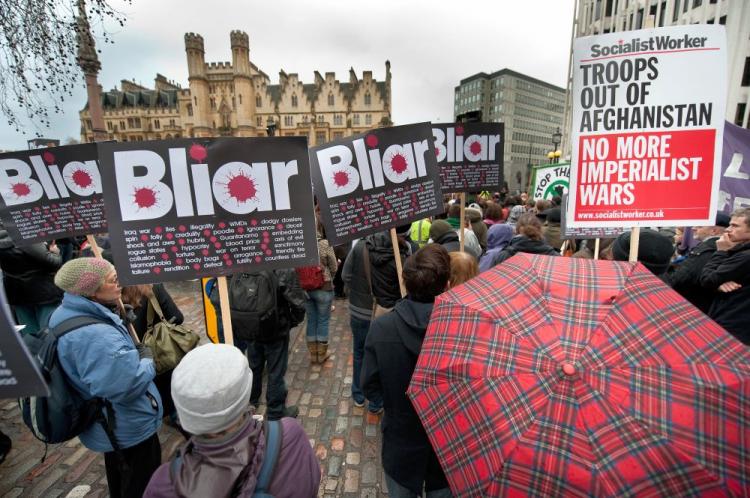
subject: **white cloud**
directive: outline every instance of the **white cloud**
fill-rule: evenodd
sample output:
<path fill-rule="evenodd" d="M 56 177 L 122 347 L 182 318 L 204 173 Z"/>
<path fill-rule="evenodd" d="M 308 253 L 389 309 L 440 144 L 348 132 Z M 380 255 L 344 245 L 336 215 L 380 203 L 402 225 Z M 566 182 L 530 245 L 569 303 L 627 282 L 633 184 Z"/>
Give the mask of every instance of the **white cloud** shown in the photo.
<path fill-rule="evenodd" d="M 105 89 L 115 87 L 123 79 L 131 79 L 150 87 L 157 72 L 187 87 L 187 72 L 183 37 L 186 32 L 196 32 L 204 37 L 207 61 L 231 61 L 229 34 L 232 29 L 244 30 L 250 36 L 250 59 L 277 84 L 279 69 L 298 74 L 303 82 L 312 82 L 315 70 L 323 72 L 333 71 L 341 81 L 348 81 L 348 68 L 353 67 L 360 77 L 363 70 L 372 70 L 377 81 L 385 78 L 385 59 L 392 64 L 393 119 L 397 124 L 433 120 L 450 121 L 452 117 L 453 89 L 461 79 L 479 72 L 492 72 L 506 67 L 562 87 L 565 83 L 574 0 L 473 0 L 461 2 L 443 2 L 420 0 L 348 0 L 278 0 L 266 1 L 214 0 L 209 2 L 166 0 L 153 1 L 133 0 L 132 4 L 121 8 L 129 15 L 128 23 L 114 34 L 115 45 L 102 46 L 100 82 Z M 85 91 L 82 86 L 65 104 L 63 114 L 53 118 L 53 129 L 41 131 L 46 136 L 64 138 L 79 135 L 78 111 L 85 103 Z M 26 139 L 34 137 L 33 127 L 27 126 L 24 133 L 17 133 L 6 126 L 0 133 L 0 149 L 25 149 Z"/>

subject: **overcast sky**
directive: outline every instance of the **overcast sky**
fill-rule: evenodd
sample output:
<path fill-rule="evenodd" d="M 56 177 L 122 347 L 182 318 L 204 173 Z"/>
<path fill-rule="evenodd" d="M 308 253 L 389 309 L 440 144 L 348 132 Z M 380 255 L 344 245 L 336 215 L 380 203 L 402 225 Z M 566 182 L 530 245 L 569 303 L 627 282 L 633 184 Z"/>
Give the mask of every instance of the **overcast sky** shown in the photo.
<path fill-rule="evenodd" d="M 493 72 L 506 67 L 564 88 L 568 60 L 574 0 L 471 0 L 458 2 L 413 0 L 299 0 L 243 1 L 235 0 L 132 0 L 132 4 L 121 7 L 128 17 L 126 25 L 113 32 L 114 45 L 101 45 L 99 83 L 110 90 L 123 79 L 131 79 L 151 88 L 157 71 L 187 88 L 187 71 L 183 37 L 186 32 L 196 32 L 204 37 L 206 61 L 231 61 L 229 34 L 232 29 L 244 30 L 250 37 L 250 60 L 270 76 L 272 84 L 277 84 L 279 70 L 298 74 L 303 83 L 313 83 L 315 70 L 334 73 L 341 82 L 348 82 L 348 70 L 352 66 L 360 78 L 363 70 L 372 70 L 375 80 L 385 80 L 385 60 L 391 61 L 393 120 L 397 124 L 425 121 L 450 121 L 453 116 L 453 90 L 460 80 L 478 72 Z M 46 137 L 65 140 L 69 137 L 79 138 L 78 110 L 85 104 L 85 91 L 81 82 L 81 89 L 65 102 L 63 113 L 53 119 L 53 128 L 38 130 Z M 35 128 L 25 121 L 23 133 L 17 133 L 6 125 L 0 128 L 0 150 L 26 149 L 26 140 L 35 136 Z"/>

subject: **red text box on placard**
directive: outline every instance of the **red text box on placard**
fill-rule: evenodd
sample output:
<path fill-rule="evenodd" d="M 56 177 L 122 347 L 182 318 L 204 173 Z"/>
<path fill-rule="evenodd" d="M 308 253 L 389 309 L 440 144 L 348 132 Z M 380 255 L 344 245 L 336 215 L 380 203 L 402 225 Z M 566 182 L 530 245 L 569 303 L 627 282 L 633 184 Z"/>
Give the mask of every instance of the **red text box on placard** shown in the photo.
<path fill-rule="evenodd" d="M 713 173 L 714 149 L 716 131 L 703 129 L 665 132 L 648 132 L 582 136 L 579 141 L 577 172 L 576 221 L 666 221 L 707 218 L 710 206 Z"/>

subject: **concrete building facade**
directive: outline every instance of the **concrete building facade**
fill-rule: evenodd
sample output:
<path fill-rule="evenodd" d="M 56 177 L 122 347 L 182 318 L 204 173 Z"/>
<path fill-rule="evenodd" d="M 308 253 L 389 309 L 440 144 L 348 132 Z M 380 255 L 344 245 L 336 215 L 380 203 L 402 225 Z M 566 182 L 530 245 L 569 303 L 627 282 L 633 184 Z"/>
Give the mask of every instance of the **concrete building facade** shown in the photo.
<path fill-rule="evenodd" d="M 372 71 L 364 71 L 361 78 L 350 68 L 348 81 L 340 82 L 332 71 L 323 75 L 315 70 L 313 83 L 303 83 L 297 74 L 280 71 L 278 84 L 271 84 L 270 77 L 251 62 L 248 34 L 233 30 L 230 34 L 232 61 L 206 63 L 203 38 L 194 32 L 185 34 L 189 87 L 185 88 L 157 73 L 153 90 L 123 79 L 120 88 L 102 93 L 105 123 L 110 139 L 124 141 L 196 137 L 232 136 L 239 137 L 266 136 L 269 124 L 273 125 L 277 136 L 306 136 L 311 146 L 378 127 L 391 125 L 391 80 L 390 63 L 386 61 L 385 81 L 374 80 Z M 80 112 L 82 142 L 93 142 L 93 134 L 88 108 Z"/>
<path fill-rule="evenodd" d="M 490 74 L 478 73 L 461 80 L 459 85 L 455 87 L 454 102 L 454 119 L 481 111 L 481 120 L 487 122 L 503 122 L 505 126 L 504 165 L 504 177 L 510 191 L 525 190 L 528 184 L 531 166 L 550 162 L 546 155 L 554 149 L 553 134 L 562 129 L 565 99 L 565 89 L 506 68 Z"/>
<path fill-rule="evenodd" d="M 750 128 L 750 1 L 745 0 L 578 0 L 574 31 L 576 37 L 615 32 L 642 29 L 648 26 L 656 27 L 691 24 L 721 24 L 726 27 L 727 43 L 727 97 L 726 120 L 742 127 Z M 568 86 L 573 84 L 569 78 Z M 700 76 L 699 69 L 695 76 Z"/>

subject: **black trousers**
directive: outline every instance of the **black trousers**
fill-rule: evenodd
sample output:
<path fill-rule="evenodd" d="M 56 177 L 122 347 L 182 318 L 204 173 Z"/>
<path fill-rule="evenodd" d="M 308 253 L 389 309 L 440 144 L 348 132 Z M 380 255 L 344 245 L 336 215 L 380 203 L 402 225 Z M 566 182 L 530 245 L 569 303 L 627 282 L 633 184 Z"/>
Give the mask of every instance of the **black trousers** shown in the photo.
<path fill-rule="evenodd" d="M 142 496 L 152 475 L 161 464 L 161 449 L 158 437 L 156 433 L 144 441 L 132 447 L 121 450 L 122 458 L 115 452 L 104 453 L 106 473 L 110 496 L 114 498 L 133 498 Z"/>
<path fill-rule="evenodd" d="M 266 400 L 267 404 L 266 415 L 270 420 L 282 418 L 287 395 L 287 389 L 284 378 L 288 364 L 288 355 L 289 339 L 288 334 L 286 337 L 269 343 L 255 342 L 250 343 L 247 352 L 249 363 L 253 376 L 250 403 L 257 407 L 259 403 L 262 387 L 263 374 L 266 366 L 268 378 L 266 392 Z"/>

